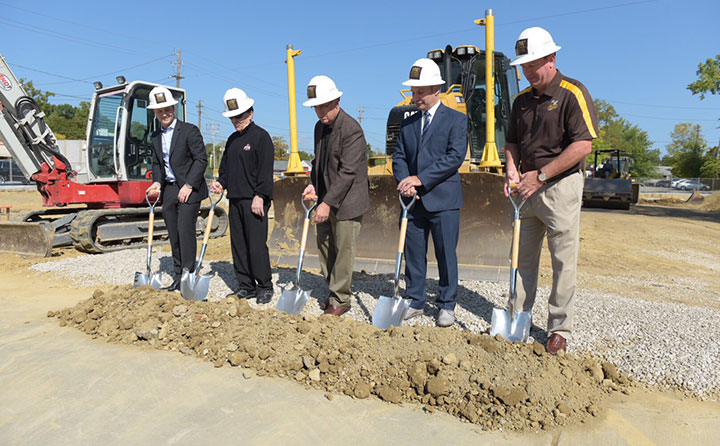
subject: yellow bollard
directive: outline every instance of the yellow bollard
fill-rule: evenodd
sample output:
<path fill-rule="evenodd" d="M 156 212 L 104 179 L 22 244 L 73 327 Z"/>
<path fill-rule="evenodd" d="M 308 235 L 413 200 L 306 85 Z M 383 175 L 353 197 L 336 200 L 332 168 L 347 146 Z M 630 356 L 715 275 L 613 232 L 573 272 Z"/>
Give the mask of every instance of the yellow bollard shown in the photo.
<path fill-rule="evenodd" d="M 288 162 L 288 166 L 285 174 L 289 176 L 306 175 L 306 173 L 302 166 L 298 151 L 297 127 L 296 104 L 295 78 L 294 57 L 301 54 L 301 50 L 294 50 L 292 44 L 286 45 L 286 60 L 288 71 L 289 110 L 290 126 L 290 143 L 291 151 Z"/>

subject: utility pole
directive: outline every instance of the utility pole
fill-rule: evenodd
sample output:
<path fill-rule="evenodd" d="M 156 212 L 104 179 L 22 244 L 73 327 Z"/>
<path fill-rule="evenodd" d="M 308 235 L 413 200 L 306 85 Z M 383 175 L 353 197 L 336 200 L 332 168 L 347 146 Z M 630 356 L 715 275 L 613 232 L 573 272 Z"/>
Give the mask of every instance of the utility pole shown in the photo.
<path fill-rule="evenodd" d="M 216 161 L 216 156 L 215 137 L 219 130 L 218 123 L 214 122 L 210 122 L 212 123 L 207 124 L 208 131 L 210 131 L 212 135 L 212 166 L 213 176 L 215 179 Z"/>
<path fill-rule="evenodd" d="M 181 67 L 183 64 L 181 57 L 181 52 L 178 48 L 174 53 L 177 57 L 177 62 L 173 62 L 172 64 L 176 66 L 177 70 L 175 75 L 171 75 L 170 77 L 174 77 L 176 80 L 176 87 L 179 88 L 180 86 L 180 79 L 182 79 L 185 77 L 181 76 Z"/>
<path fill-rule="evenodd" d="M 198 128 L 201 129 L 202 129 L 202 123 L 201 119 L 202 111 L 202 101 L 200 98 L 197 106 L 198 112 Z"/>
<path fill-rule="evenodd" d="M 358 111 L 358 122 L 360 125 L 362 124 L 364 108 L 363 106 L 359 106 Z"/>

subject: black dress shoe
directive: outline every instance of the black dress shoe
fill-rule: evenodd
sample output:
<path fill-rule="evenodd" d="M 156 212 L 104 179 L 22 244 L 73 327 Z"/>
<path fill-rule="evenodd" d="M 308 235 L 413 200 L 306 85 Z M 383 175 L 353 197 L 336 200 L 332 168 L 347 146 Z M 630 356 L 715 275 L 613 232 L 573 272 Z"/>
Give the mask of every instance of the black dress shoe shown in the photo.
<path fill-rule="evenodd" d="M 181 280 L 177 278 L 175 279 L 174 279 L 172 283 L 167 287 L 162 288 L 163 290 L 170 291 L 179 291 L 180 289 L 180 284 Z"/>
<path fill-rule="evenodd" d="M 272 299 L 274 294 L 272 290 L 258 290 L 257 295 L 256 302 L 259 304 L 264 304 L 269 303 Z"/>
<path fill-rule="evenodd" d="M 240 299 L 247 299 L 255 297 L 255 295 L 253 291 L 249 291 L 245 289 L 241 289 L 234 291 L 227 295 L 226 297 L 237 297 Z"/>

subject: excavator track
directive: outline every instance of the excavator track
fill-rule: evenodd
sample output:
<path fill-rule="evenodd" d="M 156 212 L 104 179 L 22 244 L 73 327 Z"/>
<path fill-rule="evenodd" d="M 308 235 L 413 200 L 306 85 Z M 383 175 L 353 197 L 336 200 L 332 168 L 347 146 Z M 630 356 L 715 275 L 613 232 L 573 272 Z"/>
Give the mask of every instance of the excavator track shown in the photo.
<path fill-rule="evenodd" d="M 147 242 L 149 208 L 90 209 L 82 208 L 56 208 L 29 212 L 18 219 L 28 225 L 14 222 L 13 233 L 21 233 L 23 227 L 27 228 L 25 232 L 32 233 L 38 225 L 45 227 L 50 239 L 47 244 L 48 254 L 52 248 L 72 245 L 80 251 L 91 253 L 101 253 L 146 246 Z M 225 209 L 216 206 L 210 238 L 222 237 L 227 231 L 229 222 Z M 154 244 L 168 243 L 167 229 L 162 218 L 162 209 L 155 209 Z M 209 205 L 200 208 L 200 213 L 196 226 L 196 235 L 201 238 L 209 212 Z M 19 242 L 7 245 L 13 247 L 13 251 L 24 252 L 16 249 L 21 240 L 17 237 Z"/>
<path fill-rule="evenodd" d="M 147 244 L 148 222 L 147 217 L 149 210 L 145 208 L 129 209 L 116 209 L 85 210 L 78 213 L 77 217 L 72 220 L 70 234 L 73 246 L 78 250 L 90 253 L 102 253 L 137 247 L 142 247 Z M 226 232 L 228 227 L 228 216 L 224 209 L 216 206 L 210 237 L 215 238 L 223 236 Z M 156 213 L 153 243 L 158 244 L 168 243 L 168 235 L 161 209 L 156 209 Z M 205 206 L 200 208 L 200 214 L 196 224 L 196 236 L 201 237 L 209 214 L 210 206 Z"/>

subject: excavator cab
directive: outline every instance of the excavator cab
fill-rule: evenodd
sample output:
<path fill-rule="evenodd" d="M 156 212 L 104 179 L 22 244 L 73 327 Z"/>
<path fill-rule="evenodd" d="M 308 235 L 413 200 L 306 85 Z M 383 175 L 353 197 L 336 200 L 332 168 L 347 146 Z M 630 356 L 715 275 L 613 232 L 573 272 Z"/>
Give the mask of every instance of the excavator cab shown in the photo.
<path fill-rule="evenodd" d="M 158 127 L 154 112 L 147 108 L 149 101 L 149 91 L 157 85 L 138 81 L 99 89 L 95 93 L 91 106 L 90 124 L 87 133 L 87 153 L 86 164 L 89 183 L 143 180 L 151 179 L 152 159 L 152 148 L 151 135 Z M 176 118 L 184 121 L 185 109 L 185 90 L 169 88 L 177 102 L 176 109 Z"/>

